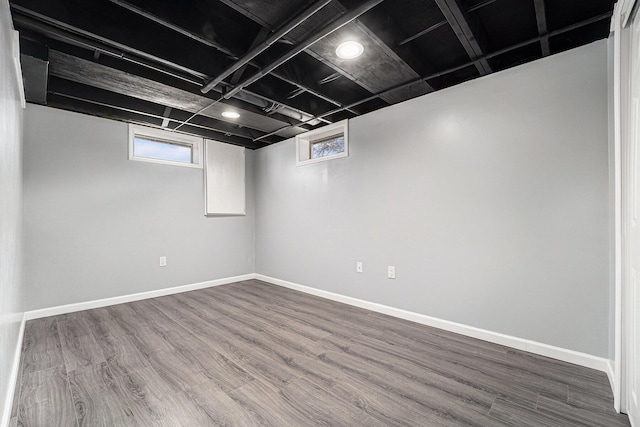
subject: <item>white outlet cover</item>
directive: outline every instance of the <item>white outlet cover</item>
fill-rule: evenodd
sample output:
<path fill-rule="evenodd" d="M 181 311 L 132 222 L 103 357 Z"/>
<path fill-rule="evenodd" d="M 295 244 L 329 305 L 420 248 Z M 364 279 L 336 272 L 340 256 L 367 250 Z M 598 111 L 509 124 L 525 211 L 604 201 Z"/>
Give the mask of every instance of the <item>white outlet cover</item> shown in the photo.
<path fill-rule="evenodd" d="M 357 262 L 356 265 L 356 272 L 361 273 L 363 272 L 363 263 L 361 262 Z"/>
<path fill-rule="evenodd" d="M 160 257 L 160 261 L 159 265 L 162 267 L 166 266 L 167 265 L 167 261 L 166 256 L 162 256 Z"/>
<path fill-rule="evenodd" d="M 388 266 L 388 278 L 390 279 L 394 279 L 396 278 L 395 267 L 396 266 Z"/>

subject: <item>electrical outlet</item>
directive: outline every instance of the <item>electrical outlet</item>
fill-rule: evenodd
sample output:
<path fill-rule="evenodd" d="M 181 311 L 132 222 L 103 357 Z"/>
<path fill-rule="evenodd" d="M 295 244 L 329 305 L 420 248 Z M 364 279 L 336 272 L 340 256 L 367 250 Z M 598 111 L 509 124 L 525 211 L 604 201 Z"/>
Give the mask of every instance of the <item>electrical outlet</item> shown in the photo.
<path fill-rule="evenodd" d="M 359 273 L 363 273 L 363 263 L 360 261 L 359 260 L 356 264 L 356 272 Z"/>
<path fill-rule="evenodd" d="M 388 278 L 391 279 L 395 279 L 396 277 L 396 275 L 395 266 L 388 266 Z"/>
<path fill-rule="evenodd" d="M 160 267 L 166 267 L 167 265 L 167 257 L 165 256 L 161 256 L 160 259 L 159 263 Z"/>

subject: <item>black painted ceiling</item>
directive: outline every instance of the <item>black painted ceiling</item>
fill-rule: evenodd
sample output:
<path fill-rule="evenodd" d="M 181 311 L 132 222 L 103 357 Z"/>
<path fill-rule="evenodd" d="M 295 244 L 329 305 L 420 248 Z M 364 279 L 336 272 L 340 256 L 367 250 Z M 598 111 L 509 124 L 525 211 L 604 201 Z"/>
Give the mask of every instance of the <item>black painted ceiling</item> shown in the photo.
<path fill-rule="evenodd" d="M 10 0 L 15 29 L 20 30 L 23 72 L 28 100 L 68 110 L 191 133 L 252 148 L 262 147 L 318 126 L 363 114 L 386 106 L 607 37 L 614 0 L 149 0 Z M 359 40 L 366 48 L 358 59 L 342 60 L 335 55 L 336 46 L 345 39 Z M 240 119 L 226 119 L 220 114 L 229 107 L 241 113 Z"/>

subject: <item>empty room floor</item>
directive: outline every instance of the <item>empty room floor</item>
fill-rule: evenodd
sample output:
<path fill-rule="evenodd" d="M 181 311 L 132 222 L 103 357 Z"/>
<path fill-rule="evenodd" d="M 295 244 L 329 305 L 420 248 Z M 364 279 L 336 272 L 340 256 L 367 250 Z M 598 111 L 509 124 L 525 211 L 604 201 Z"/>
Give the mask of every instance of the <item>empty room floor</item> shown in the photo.
<path fill-rule="evenodd" d="M 627 418 L 614 412 L 611 388 L 604 373 L 500 346 L 301 293 L 254 280 L 201 290 L 29 321 L 26 325 L 20 369 L 11 418 L 11 426 L 205 426 L 209 425 L 340 426 L 459 426 L 629 426 Z"/>

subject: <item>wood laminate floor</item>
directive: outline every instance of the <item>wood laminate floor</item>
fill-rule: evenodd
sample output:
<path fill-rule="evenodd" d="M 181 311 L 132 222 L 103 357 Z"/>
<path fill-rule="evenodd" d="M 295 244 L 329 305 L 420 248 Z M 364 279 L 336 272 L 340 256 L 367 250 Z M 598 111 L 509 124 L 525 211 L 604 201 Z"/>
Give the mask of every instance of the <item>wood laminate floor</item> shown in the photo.
<path fill-rule="evenodd" d="M 614 412 L 611 390 L 605 373 L 599 372 L 311 296 L 258 281 L 248 281 L 207 289 L 36 320 L 26 323 L 23 351 L 11 422 L 13 426 L 202 426 L 214 425 L 272 426 L 461 426 L 629 426 L 627 418 Z"/>

